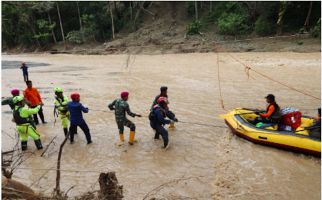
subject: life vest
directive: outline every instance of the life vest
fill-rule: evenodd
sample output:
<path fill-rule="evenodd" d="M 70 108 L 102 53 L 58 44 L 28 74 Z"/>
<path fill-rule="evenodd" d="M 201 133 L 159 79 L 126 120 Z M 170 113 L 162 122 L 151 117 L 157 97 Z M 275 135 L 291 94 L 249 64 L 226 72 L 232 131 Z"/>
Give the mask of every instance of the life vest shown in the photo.
<path fill-rule="evenodd" d="M 266 112 L 268 112 L 270 106 L 274 106 L 274 108 L 275 108 L 273 113 L 267 118 L 273 122 L 279 122 L 279 121 L 281 118 L 280 107 L 275 102 L 270 104 L 267 107 Z"/>
<path fill-rule="evenodd" d="M 166 112 L 163 108 L 158 105 L 156 105 L 152 108 L 154 109 L 150 111 L 149 116 L 149 120 L 151 121 L 155 120 L 155 113 L 156 109 L 160 108 L 161 111 L 163 116 L 166 117 Z"/>
<path fill-rule="evenodd" d="M 64 102 L 64 96 L 63 99 L 59 98 L 56 96 L 55 98 L 60 105 L 63 109 L 58 111 L 61 112 L 59 113 L 66 114 L 68 110 L 67 108 L 67 105 L 62 105 L 63 100 Z"/>
<path fill-rule="evenodd" d="M 32 123 L 32 122 L 29 117 L 25 118 L 21 117 L 20 115 L 21 109 L 24 107 L 20 107 L 16 110 L 14 110 L 13 115 L 14 120 L 17 125 L 25 124 L 28 123 Z"/>

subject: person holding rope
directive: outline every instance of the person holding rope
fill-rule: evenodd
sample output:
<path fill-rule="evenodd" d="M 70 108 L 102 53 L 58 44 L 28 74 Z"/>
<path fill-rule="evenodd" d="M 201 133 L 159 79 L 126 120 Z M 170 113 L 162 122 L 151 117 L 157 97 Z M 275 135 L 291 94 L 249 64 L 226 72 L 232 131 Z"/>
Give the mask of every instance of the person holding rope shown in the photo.
<path fill-rule="evenodd" d="M 13 115 L 14 121 L 16 124 L 17 130 L 20 136 L 21 144 L 22 151 L 28 150 L 27 149 L 28 136 L 32 137 L 38 150 L 43 149 L 42 144 L 40 138 L 40 136 L 36 130 L 32 125 L 32 115 L 37 114 L 41 108 L 40 104 L 34 108 L 30 109 L 26 108 L 25 105 L 24 98 L 21 96 L 17 96 L 13 98 L 13 102 L 15 105 L 15 107 L 13 111 Z"/>
<path fill-rule="evenodd" d="M 12 111 L 13 109 L 14 111 L 15 106 L 13 102 L 13 98 L 20 95 L 20 91 L 17 89 L 12 89 L 11 91 L 12 97 L 9 97 L 2 100 L 2 105 L 9 105 Z"/>
<path fill-rule="evenodd" d="M 40 109 L 38 113 L 43 124 L 47 123 L 44 118 L 44 116 L 42 106 L 44 105 L 42 101 L 41 97 L 37 89 L 33 87 L 32 82 L 33 81 L 28 80 L 27 82 L 26 80 L 27 87 L 24 91 L 24 95 L 27 101 L 30 102 L 30 107 L 33 108 L 38 107 L 36 106 L 41 105 Z M 38 119 L 37 114 L 35 114 L 33 115 L 35 124 L 38 125 L 39 123 Z"/>
<path fill-rule="evenodd" d="M 152 111 L 150 112 L 149 116 L 150 124 L 151 128 L 155 130 L 155 135 L 154 139 L 159 139 L 160 134 L 161 136 L 164 144 L 163 148 L 166 149 L 168 149 L 170 144 L 168 136 L 168 132 L 164 127 L 165 124 L 175 123 L 173 121 L 166 119 L 164 119 L 168 116 L 166 115 L 168 108 L 168 101 L 166 97 L 160 97 L 157 102 L 158 104 L 154 106 Z"/>
<path fill-rule="evenodd" d="M 265 97 L 266 99 L 266 101 L 268 104 L 267 108 L 265 113 L 260 113 L 259 111 L 255 111 L 256 114 L 260 116 L 251 122 L 256 125 L 256 124 L 260 122 L 265 123 L 269 123 L 269 124 L 273 123 L 275 124 L 279 123 L 281 117 L 280 108 L 278 104 L 277 104 L 275 100 L 275 96 L 273 94 L 269 94 Z"/>
<path fill-rule="evenodd" d="M 68 126 L 69 122 L 70 114 L 67 107 L 68 101 L 69 103 L 68 97 L 63 95 L 63 91 L 62 88 L 58 87 L 57 86 L 54 90 L 56 96 L 55 97 L 54 105 L 55 105 L 54 111 L 54 115 L 56 114 L 56 110 L 58 110 L 58 116 L 60 117 L 63 130 L 64 131 L 64 135 L 67 136 L 68 130 Z"/>
<path fill-rule="evenodd" d="M 119 146 L 123 145 L 125 140 L 124 137 L 124 126 L 130 128 L 130 134 L 128 144 L 133 145 L 135 141 L 136 143 L 135 136 L 135 131 L 136 127 L 134 123 L 127 119 L 126 114 L 126 113 L 132 117 L 141 117 L 141 115 L 137 114 L 131 112 L 129 105 L 127 102 L 128 100 L 129 92 L 125 91 L 123 91 L 120 96 L 122 97 L 119 99 L 114 100 L 114 101 L 107 106 L 111 110 L 115 110 L 115 118 L 119 131 L 119 135 L 120 141 Z"/>
<path fill-rule="evenodd" d="M 160 94 L 156 96 L 153 102 L 150 110 L 152 111 L 154 107 L 155 106 L 159 104 L 157 103 L 159 98 L 162 97 L 168 98 L 167 99 L 169 105 L 168 97 L 167 93 L 168 87 L 164 86 L 161 86 L 160 90 Z M 175 116 L 175 114 L 171 111 L 169 109 L 167 105 L 166 115 L 167 117 L 175 122 L 177 122 L 178 121 Z M 171 122 L 169 128 L 175 128 L 174 124 L 175 123 Z"/>
<path fill-rule="evenodd" d="M 77 127 L 78 126 L 81 128 L 85 135 L 86 136 L 87 144 L 91 144 L 92 143 L 90 131 L 83 117 L 82 113 L 88 113 L 89 109 L 83 106 L 80 102 L 80 95 L 77 93 L 72 93 L 71 96 L 72 102 L 70 102 L 67 104 L 67 108 L 70 114 L 70 126 L 69 130 L 70 138 L 70 142 L 71 144 L 74 143 L 74 134 L 76 133 Z"/>

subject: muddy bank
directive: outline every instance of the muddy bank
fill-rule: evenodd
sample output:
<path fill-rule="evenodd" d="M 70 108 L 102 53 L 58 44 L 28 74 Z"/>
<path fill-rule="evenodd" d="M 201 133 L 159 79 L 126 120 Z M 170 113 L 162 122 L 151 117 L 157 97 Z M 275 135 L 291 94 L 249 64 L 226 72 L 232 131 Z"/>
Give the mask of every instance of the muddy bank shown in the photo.
<path fill-rule="evenodd" d="M 127 54 L 153 54 L 151 55 L 166 54 L 194 53 L 217 52 L 303 52 L 301 53 L 317 52 L 321 52 L 321 40 L 318 38 L 313 38 L 308 35 L 297 35 L 273 37 L 243 38 L 234 40 L 233 38 L 222 38 L 218 40 L 217 36 L 207 33 L 201 36 L 189 36 L 183 35 L 174 39 L 167 39 L 150 36 L 145 37 L 141 36 L 138 40 L 135 35 L 124 38 L 118 38 L 113 41 L 102 44 L 98 43 L 92 43 L 80 45 L 70 44 L 58 44 L 46 49 L 20 48 L 2 50 L 7 54 L 15 54 L 31 52 L 36 53 L 67 54 L 94 55 Z"/>
<path fill-rule="evenodd" d="M 119 183 L 123 185 L 125 199 L 142 199 L 153 190 L 151 197 L 177 198 L 218 199 L 320 199 L 321 171 L 320 160 L 312 157 L 253 144 L 231 134 L 228 129 L 179 123 L 169 133 L 172 146 L 166 153 L 160 148 L 162 144 L 153 140 L 153 133 L 146 118 L 135 118 L 139 143 L 134 146 L 117 147 L 118 133 L 113 114 L 107 110 L 107 104 L 117 97 L 120 91 L 127 90 L 131 93 L 129 101 L 133 112 L 147 115 L 154 96 L 158 94 L 160 85 L 169 86 L 170 106 L 180 120 L 185 121 L 221 125 L 225 125 L 218 115 L 227 112 L 221 108 L 218 90 L 218 70 L 216 64 L 217 55 L 213 53 L 192 54 L 142 55 L 95 55 L 90 56 L 74 55 L 27 54 L 19 55 L 3 55 L 3 61 L 23 61 L 51 64 L 45 67 L 30 68 L 29 75 L 43 97 L 45 105 L 44 111 L 48 124 L 37 126 L 45 146 L 57 135 L 56 145 L 52 145 L 45 157 L 40 157 L 41 153 L 37 151 L 32 141 L 28 142 L 30 152 L 25 155 L 27 159 L 15 173 L 14 178 L 26 184 L 36 191 L 51 194 L 55 184 L 55 171 L 51 170 L 56 164 L 58 145 L 63 139 L 63 133 L 59 121 L 54 125 L 52 107 L 54 99 L 53 88 L 60 85 L 68 96 L 73 91 L 81 92 L 81 102 L 91 110 L 84 116 L 92 132 L 93 144 L 86 145 L 84 134 L 80 131 L 74 144 L 66 144 L 62 159 L 62 177 L 61 188 L 66 191 L 75 185 L 68 195 L 74 196 L 86 191 L 98 189 L 97 179 L 99 172 L 116 171 Z M 246 107 L 261 108 L 265 107 L 264 96 L 268 93 L 275 94 L 278 102 L 282 107 L 291 105 L 300 109 L 304 114 L 315 115 L 320 102 L 279 85 L 254 74 L 248 79 L 243 66 L 231 59 L 227 53 L 219 53 L 219 57 L 221 85 L 225 108 Z M 321 96 L 321 62 L 320 53 L 252 53 L 233 53 L 234 56 L 250 64 L 253 68 L 292 86 L 317 96 Z M 9 96 L 11 88 L 16 87 L 21 89 L 25 88 L 21 71 L 17 68 L 13 69 L 2 68 L 2 86 L 3 96 Z M 14 134 L 14 125 L 11 121 L 11 114 L 2 113 L 2 130 L 9 134 Z M 13 144 L 13 139 L 2 133 L 2 150 L 8 150 Z M 2 111 L 9 111 L 9 107 L 3 107 Z M 129 130 L 125 130 L 127 140 Z"/>

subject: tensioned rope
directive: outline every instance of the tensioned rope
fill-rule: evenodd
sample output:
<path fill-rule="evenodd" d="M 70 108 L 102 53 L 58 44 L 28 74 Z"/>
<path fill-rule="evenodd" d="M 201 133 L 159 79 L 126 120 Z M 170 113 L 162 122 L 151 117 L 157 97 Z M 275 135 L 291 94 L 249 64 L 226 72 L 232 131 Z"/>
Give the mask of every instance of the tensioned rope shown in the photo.
<path fill-rule="evenodd" d="M 100 173 L 105 170 L 109 170 L 107 168 L 105 169 L 100 170 L 102 171 L 98 170 L 73 170 L 63 169 L 59 169 L 60 170 L 58 171 L 73 172 L 80 172 L 95 173 Z M 44 170 L 53 171 L 57 171 L 58 169 L 54 168 L 41 168 L 25 167 L 18 167 L 15 169 L 24 170 Z"/>
<path fill-rule="evenodd" d="M 304 91 L 302 91 L 286 84 L 272 78 L 250 67 L 250 65 L 244 63 L 230 54 L 228 52 L 228 54 L 231 58 L 239 63 L 245 67 L 245 71 L 248 76 L 249 76 L 249 71 L 251 70 L 261 76 L 266 78 L 267 79 L 277 83 L 292 90 L 302 94 L 313 98 L 319 100 L 321 100 L 321 98 L 314 96 Z"/>
<path fill-rule="evenodd" d="M 223 110 L 227 111 L 224 106 L 224 103 L 222 93 L 221 83 L 220 76 L 220 68 L 219 61 L 219 57 L 218 53 L 216 53 L 217 57 L 217 74 L 218 78 L 217 76 L 218 82 L 219 91 L 221 106 Z"/>

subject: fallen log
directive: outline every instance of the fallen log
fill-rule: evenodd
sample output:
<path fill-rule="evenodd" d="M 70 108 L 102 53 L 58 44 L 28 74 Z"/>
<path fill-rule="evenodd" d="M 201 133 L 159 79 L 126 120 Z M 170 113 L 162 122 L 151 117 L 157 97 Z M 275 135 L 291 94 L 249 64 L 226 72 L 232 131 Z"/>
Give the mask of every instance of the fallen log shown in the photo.
<path fill-rule="evenodd" d="M 27 186 L 17 181 L 10 179 L 9 179 L 4 176 L 2 176 L 2 198 L 13 199 L 24 199 L 31 200 L 38 199 L 39 196 L 30 188 Z"/>

